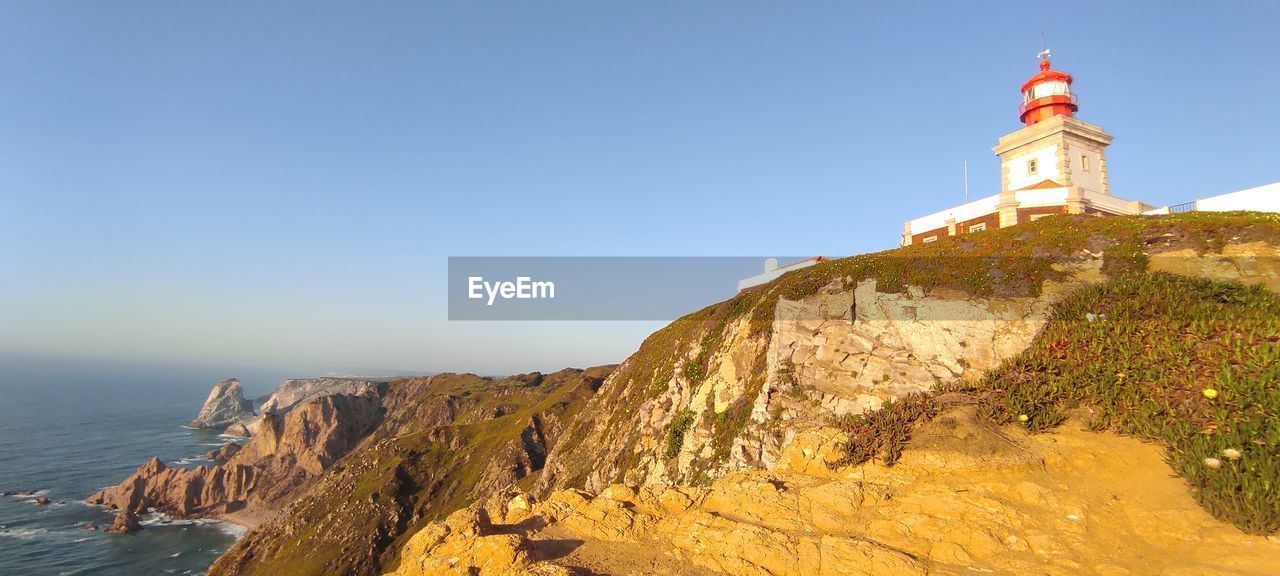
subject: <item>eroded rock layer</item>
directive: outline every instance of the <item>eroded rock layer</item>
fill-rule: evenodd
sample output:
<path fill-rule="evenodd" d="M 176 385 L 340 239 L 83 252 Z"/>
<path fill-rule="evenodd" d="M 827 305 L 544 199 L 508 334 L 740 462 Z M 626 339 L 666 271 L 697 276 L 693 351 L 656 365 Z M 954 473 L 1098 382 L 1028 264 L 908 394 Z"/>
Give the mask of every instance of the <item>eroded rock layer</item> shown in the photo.
<path fill-rule="evenodd" d="M 545 574 L 722 574 L 764 576 L 879 576 L 941 574 L 1265 575 L 1280 564 L 1280 539 L 1245 535 L 1201 510 L 1162 460 L 1159 447 L 1126 437 L 1088 431 L 1076 421 L 1051 434 L 1030 437 L 1017 428 L 994 429 L 978 421 L 971 408 L 948 412 L 923 429 L 895 467 L 870 464 L 831 471 L 837 432 L 821 429 L 795 439 L 774 471 L 736 471 L 705 487 L 612 485 L 596 496 L 574 490 L 556 491 L 540 502 L 520 491 L 501 492 L 424 529 L 407 542 L 394 576 Z"/>

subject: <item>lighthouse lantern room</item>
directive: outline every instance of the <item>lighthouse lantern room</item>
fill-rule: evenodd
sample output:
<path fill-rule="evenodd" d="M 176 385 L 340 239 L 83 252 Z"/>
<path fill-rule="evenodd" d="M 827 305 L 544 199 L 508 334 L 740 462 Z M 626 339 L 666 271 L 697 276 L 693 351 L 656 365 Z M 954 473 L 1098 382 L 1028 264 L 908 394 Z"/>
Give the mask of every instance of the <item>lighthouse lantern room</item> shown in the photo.
<path fill-rule="evenodd" d="M 1072 117 L 1078 108 L 1077 101 L 1070 88 L 1073 80 L 1070 75 L 1051 68 L 1047 50 L 1040 55 L 1040 71 L 1025 82 L 1022 87 L 1023 103 L 1019 111 L 1019 118 L 1025 125 L 1029 126 L 1054 116 Z"/>

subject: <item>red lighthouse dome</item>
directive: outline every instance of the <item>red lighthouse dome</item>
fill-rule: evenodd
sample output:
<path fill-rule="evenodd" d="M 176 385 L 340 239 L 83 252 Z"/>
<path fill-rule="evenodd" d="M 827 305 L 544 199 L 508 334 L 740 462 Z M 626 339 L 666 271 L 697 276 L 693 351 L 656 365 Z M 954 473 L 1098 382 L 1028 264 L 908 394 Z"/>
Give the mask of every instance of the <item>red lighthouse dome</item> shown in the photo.
<path fill-rule="evenodd" d="M 1071 117 L 1078 108 L 1076 97 L 1071 93 L 1070 86 L 1073 80 L 1070 75 L 1050 68 L 1050 63 L 1046 55 L 1040 61 L 1040 71 L 1031 77 L 1022 85 L 1023 103 L 1019 110 L 1019 118 L 1028 126 L 1055 116 Z"/>

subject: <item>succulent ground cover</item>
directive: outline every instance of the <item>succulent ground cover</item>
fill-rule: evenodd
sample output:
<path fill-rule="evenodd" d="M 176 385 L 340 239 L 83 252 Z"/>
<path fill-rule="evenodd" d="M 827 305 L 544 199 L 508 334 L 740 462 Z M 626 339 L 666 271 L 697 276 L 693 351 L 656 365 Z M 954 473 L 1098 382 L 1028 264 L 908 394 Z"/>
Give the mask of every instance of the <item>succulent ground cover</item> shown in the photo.
<path fill-rule="evenodd" d="M 979 402 L 981 415 L 999 424 L 1018 424 L 1034 432 L 1049 430 L 1063 422 L 1069 409 L 1086 409 L 1092 426 L 1157 441 L 1167 448 L 1167 461 L 1187 482 L 1194 496 L 1207 511 L 1247 532 L 1267 534 L 1280 529 L 1280 296 L 1263 288 L 1158 273 L 1134 272 L 1081 290 L 1056 305 L 1049 322 L 1032 346 L 977 382 L 924 395 L 912 395 L 867 414 L 844 418 L 836 423 L 850 434 L 845 463 L 858 463 L 874 457 L 891 464 L 898 458 L 914 424 L 937 414 L 938 395 L 964 393 Z"/>

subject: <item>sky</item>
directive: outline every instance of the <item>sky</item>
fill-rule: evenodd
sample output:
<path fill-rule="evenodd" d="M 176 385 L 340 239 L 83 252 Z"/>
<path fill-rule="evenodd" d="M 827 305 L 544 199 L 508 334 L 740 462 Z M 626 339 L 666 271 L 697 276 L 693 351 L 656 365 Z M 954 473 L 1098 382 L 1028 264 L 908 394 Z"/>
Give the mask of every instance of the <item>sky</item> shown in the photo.
<path fill-rule="evenodd" d="M 1112 194 L 1163 206 L 1280 180 L 1280 34 L 1280 3 L 1270 2 L 689 2 L 178 2 L 0 2 L 0 351 L 21 354 L 260 367 L 297 376 L 364 371 L 511 373 L 622 361 L 659 322 L 449 322 L 445 272 L 449 256 L 694 256 L 847 255 L 895 247 L 905 221 L 963 201 L 963 161 L 974 198 L 1000 191 L 995 139 L 1018 128 L 1019 85 L 1035 71 L 1042 40 L 1052 49 L 1054 67 L 1075 75 L 1081 117 L 1116 136 L 1107 153 Z"/>

